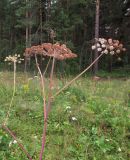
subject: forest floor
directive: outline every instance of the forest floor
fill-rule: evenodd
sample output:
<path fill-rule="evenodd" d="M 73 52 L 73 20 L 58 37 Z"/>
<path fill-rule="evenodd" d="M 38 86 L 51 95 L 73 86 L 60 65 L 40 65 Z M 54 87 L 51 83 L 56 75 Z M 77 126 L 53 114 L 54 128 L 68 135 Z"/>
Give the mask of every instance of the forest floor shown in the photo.
<path fill-rule="evenodd" d="M 90 77 L 81 78 L 55 98 L 48 120 L 47 137 L 44 155 L 44 160 L 130 160 L 130 78 L 116 76 L 112 78 L 109 76 L 100 79 L 97 81 Z M 26 75 L 22 73 L 17 73 L 16 93 L 14 97 L 13 105 L 11 109 L 10 116 L 8 122 L 8 126 L 15 134 L 32 156 L 34 160 L 38 160 L 38 157 L 41 145 L 41 136 L 43 128 L 42 98 L 39 83 L 39 78 L 36 76 Z M 18 145 L 10 136 L 7 132 L 0 127 L 0 160 L 25 160 L 27 159 L 23 152 L 19 149 Z M 2 124 L 8 110 L 13 90 L 13 72 L 0 72 L 0 124 Z M 56 79 L 55 77 L 54 82 L 55 85 L 53 91 L 54 93 L 66 83 L 69 78 Z"/>

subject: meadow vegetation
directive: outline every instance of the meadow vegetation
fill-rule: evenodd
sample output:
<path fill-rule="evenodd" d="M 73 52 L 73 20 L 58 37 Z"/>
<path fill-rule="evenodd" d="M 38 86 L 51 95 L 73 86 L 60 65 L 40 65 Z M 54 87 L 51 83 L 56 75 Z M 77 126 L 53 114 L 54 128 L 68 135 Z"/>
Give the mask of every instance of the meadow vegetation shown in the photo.
<path fill-rule="evenodd" d="M 105 74 L 102 72 L 103 77 L 97 81 L 93 80 L 90 76 L 86 76 L 79 79 L 60 94 L 56 98 L 52 105 L 52 108 L 48 120 L 47 137 L 44 155 L 44 160 L 121 160 L 130 160 L 130 77 L 122 78 L 116 77 L 109 75 L 105 78 Z M 8 125 L 32 156 L 34 160 L 38 159 L 41 146 L 41 138 L 43 127 L 43 114 L 42 110 L 43 102 L 41 91 L 39 86 L 40 80 L 38 75 L 35 76 L 30 74 L 26 75 L 21 72 L 17 73 L 16 91 L 10 116 L 8 123 Z M 0 160 L 26 160 L 27 158 L 19 148 L 17 142 L 11 138 L 9 134 L 0 127 Z M 3 120 L 6 115 L 12 94 L 13 88 L 13 72 L 0 72 L 0 124 L 2 124 Z M 53 92 L 54 93 L 66 83 L 71 78 L 64 77 L 60 78 L 54 78 L 53 83 L 54 83 Z M 45 81 L 49 81 L 47 77 Z"/>
<path fill-rule="evenodd" d="M 129 30 L 130 22 L 130 0 L 115 0 L 111 1 L 91 0 L 28 0 L 22 1 L 18 0 L 1 0 L 0 3 L 0 160 L 91 160 L 130 160 L 130 56 L 129 52 L 130 48 L 130 34 Z"/>

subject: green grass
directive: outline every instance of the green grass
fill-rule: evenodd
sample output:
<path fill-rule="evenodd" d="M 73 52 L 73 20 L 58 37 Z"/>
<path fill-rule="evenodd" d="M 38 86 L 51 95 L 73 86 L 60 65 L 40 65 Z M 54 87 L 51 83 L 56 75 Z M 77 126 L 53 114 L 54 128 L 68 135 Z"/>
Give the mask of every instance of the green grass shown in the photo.
<path fill-rule="evenodd" d="M 103 79 L 94 82 L 89 75 L 89 78 L 81 78 L 58 96 L 53 103 L 52 109 L 48 121 L 47 138 L 44 156 L 44 160 L 115 160 L 130 160 L 130 79 L 115 78 Z M 38 160 L 38 157 L 41 145 L 41 136 L 43 127 L 42 110 L 42 99 L 39 84 L 39 78 L 30 76 L 26 77 L 23 73 L 17 73 L 17 89 L 14 100 L 8 125 L 22 142 L 32 156 L 34 160 Z M 0 124 L 6 115 L 10 101 L 13 88 L 13 74 L 8 72 L 0 72 Z M 13 139 L 0 127 L 0 160 L 26 160 L 26 157 L 19 148 L 17 144 L 12 144 L 9 148 L 9 144 Z M 54 88 L 54 92 L 64 84 L 67 78 L 60 80 L 55 79 L 56 87 Z M 71 117 L 75 117 L 77 120 L 73 121 Z"/>

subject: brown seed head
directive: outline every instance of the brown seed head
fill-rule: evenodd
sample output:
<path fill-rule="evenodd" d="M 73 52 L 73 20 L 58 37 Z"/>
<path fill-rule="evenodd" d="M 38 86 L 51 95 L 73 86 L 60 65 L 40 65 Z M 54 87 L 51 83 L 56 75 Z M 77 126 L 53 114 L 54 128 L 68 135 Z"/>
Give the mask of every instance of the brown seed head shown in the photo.
<path fill-rule="evenodd" d="M 72 52 L 69 48 L 67 48 L 65 44 L 62 44 L 62 45 L 59 43 L 51 44 L 53 43 L 43 43 L 43 44 L 35 46 L 29 47 L 31 48 L 26 48 L 25 52 L 25 56 L 29 55 L 30 56 L 37 54 L 38 55 L 42 55 L 51 57 L 55 57 L 57 59 L 61 60 L 73 58 L 77 57 L 77 55 L 73 53 Z"/>

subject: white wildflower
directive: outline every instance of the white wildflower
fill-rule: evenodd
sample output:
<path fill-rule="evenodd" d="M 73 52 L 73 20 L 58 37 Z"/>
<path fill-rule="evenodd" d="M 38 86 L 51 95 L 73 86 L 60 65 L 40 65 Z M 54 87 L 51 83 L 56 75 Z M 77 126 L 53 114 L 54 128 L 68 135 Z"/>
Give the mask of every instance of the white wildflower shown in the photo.
<path fill-rule="evenodd" d="M 12 141 L 9 142 L 9 147 L 11 147 L 12 143 Z"/>
<path fill-rule="evenodd" d="M 122 151 L 120 147 L 119 146 L 118 150 L 120 153 Z"/>
<path fill-rule="evenodd" d="M 18 142 L 15 140 L 14 139 L 13 144 L 16 144 Z"/>
<path fill-rule="evenodd" d="M 67 106 L 66 109 L 67 110 L 71 109 L 71 107 L 69 106 Z"/>
<path fill-rule="evenodd" d="M 77 121 L 77 118 L 76 117 L 72 117 L 73 122 L 74 121 Z"/>
<path fill-rule="evenodd" d="M 10 141 L 9 144 L 9 148 L 10 146 L 11 148 L 12 144 L 17 144 L 17 141 L 15 139 L 14 141 Z"/>
<path fill-rule="evenodd" d="M 34 139 L 37 139 L 37 136 L 35 134 Z"/>
<path fill-rule="evenodd" d="M 105 140 L 108 142 L 111 140 L 107 139 Z"/>

